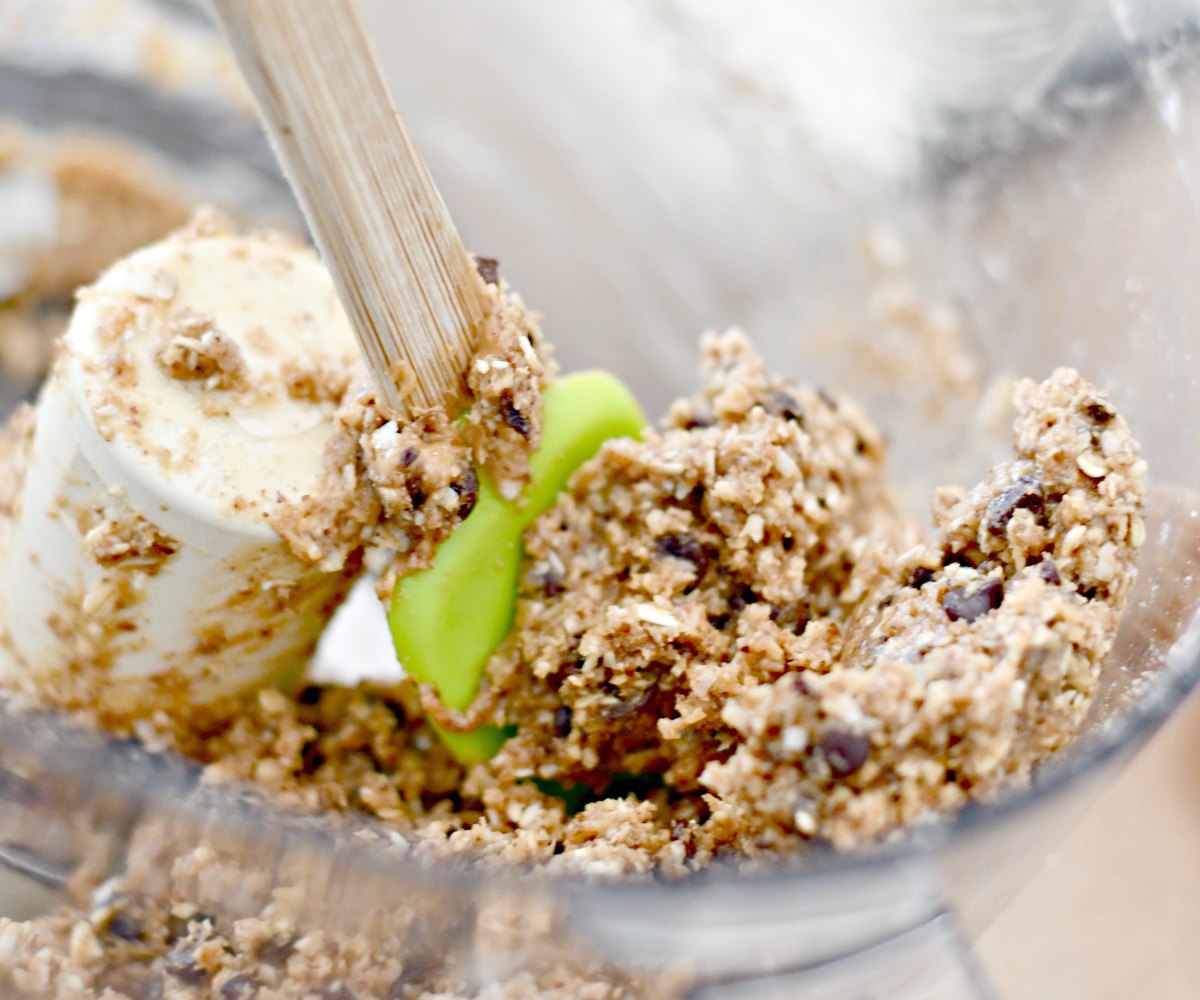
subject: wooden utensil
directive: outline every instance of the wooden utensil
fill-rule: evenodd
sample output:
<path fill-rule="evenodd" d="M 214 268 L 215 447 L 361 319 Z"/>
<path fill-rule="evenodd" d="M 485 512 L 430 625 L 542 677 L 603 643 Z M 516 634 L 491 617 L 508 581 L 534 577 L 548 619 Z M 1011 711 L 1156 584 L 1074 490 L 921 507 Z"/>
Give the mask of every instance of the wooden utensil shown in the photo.
<path fill-rule="evenodd" d="M 393 415 L 440 404 L 454 415 L 463 397 L 463 377 L 473 353 L 482 311 L 482 283 L 401 115 L 395 107 L 352 0 L 213 0 L 213 5 L 327 265 L 331 271 L 385 408 Z"/>

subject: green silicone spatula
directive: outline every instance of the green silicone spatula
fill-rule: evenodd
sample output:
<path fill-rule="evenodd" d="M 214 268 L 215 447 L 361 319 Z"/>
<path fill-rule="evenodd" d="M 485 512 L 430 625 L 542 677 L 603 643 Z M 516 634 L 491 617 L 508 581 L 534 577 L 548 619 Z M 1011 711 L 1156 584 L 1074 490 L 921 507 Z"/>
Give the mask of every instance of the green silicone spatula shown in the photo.
<path fill-rule="evenodd" d="M 440 405 L 457 414 L 464 399 L 464 374 L 475 349 L 483 286 L 379 70 L 353 0 L 214 0 L 214 7 L 342 299 L 386 410 L 402 419 L 409 409 Z M 520 499 L 507 502 L 481 474 L 480 496 L 472 513 L 437 552 L 432 568 L 401 580 L 391 599 L 389 622 L 399 660 L 412 677 L 434 685 L 447 707 L 465 710 L 476 696 L 489 657 L 513 626 L 524 529 L 553 503 L 572 473 L 610 437 L 638 435 L 645 421 L 630 392 L 606 372 L 584 372 L 561 379 L 544 393 L 543 442 L 531 461 L 532 480 Z M 464 762 L 488 758 L 505 739 L 500 729 L 487 727 L 468 734 L 441 734 Z"/>
<path fill-rule="evenodd" d="M 435 686 L 443 703 L 454 709 L 466 709 L 476 697 L 488 659 L 513 626 L 519 573 L 524 554 L 522 539 L 525 529 L 553 504 L 574 471 L 595 454 L 607 438 L 638 435 L 646 421 L 630 392 L 609 373 L 593 371 L 573 374 L 549 386 L 544 393 L 543 440 L 531 461 L 531 482 L 517 502 L 506 501 L 482 475 L 478 502 L 473 512 L 438 550 L 432 568 L 402 578 L 393 594 L 388 622 L 399 659 L 411 676 Z M 446 743 L 464 762 L 485 759 L 494 754 L 506 736 L 498 728 L 486 726 L 467 734 L 441 733 Z"/>

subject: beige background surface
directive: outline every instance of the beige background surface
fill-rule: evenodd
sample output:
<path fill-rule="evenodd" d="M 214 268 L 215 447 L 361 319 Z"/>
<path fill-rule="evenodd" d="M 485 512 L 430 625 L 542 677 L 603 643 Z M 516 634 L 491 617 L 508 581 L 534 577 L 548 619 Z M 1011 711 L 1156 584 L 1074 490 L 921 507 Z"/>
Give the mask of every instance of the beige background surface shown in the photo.
<path fill-rule="evenodd" d="M 1003 1000 L 1126 1000 L 1143 997 L 1158 1000 L 1200 997 L 1200 698 L 1195 694 L 1101 795 L 1035 878 L 1022 891 L 981 938 L 978 950 Z"/>

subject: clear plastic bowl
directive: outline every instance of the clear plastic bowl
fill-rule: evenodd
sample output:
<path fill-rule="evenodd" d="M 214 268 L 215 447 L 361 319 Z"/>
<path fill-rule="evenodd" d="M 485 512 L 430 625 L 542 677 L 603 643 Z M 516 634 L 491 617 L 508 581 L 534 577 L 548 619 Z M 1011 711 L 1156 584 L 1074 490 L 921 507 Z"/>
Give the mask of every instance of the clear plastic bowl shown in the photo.
<path fill-rule="evenodd" d="M 630 381 L 652 411 L 693 385 L 695 335 L 707 326 L 743 325 L 778 369 L 862 396 L 891 437 L 893 469 L 915 508 L 937 482 L 972 481 L 1006 445 L 1005 379 L 1071 364 L 1110 390 L 1141 441 L 1153 476 L 1141 575 L 1084 737 L 1020 792 L 920 829 L 865 856 L 831 856 L 750 876 L 719 870 L 679 883 L 597 884 L 411 862 L 386 843 L 367 845 L 216 789 L 196 788 L 193 768 L 34 718 L 6 719 L 0 727 L 0 840 L 10 868 L 55 887 L 79 865 L 119 869 L 130 829 L 154 817 L 183 848 L 203 838 L 270 886 L 298 883 L 311 926 L 358 926 L 370 906 L 419 912 L 420 933 L 393 933 L 387 947 L 452 955 L 483 984 L 577 954 L 618 980 L 625 969 L 680 976 L 648 987 L 652 996 L 683 988 L 695 996 L 988 996 L 968 944 L 1023 882 L 1094 793 L 1184 697 L 1200 675 L 1200 454 L 1198 105 L 1193 105 L 1200 18 L 1189 3 L 873 3 L 867 11 L 759 0 L 733 6 L 692 0 L 559 5 L 552 15 L 535 2 L 392 5 L 378 0 L 364 7 L 396 90 L 470 247 L 500 258 L 505 274 L 540 311 L 565 367 L 604 366 Z M 85 83 L 56 67 L 40 96 L 0 86 L 0 99 L 36 122 L 45 108 L 167 106 L 165 115 L 102 120 L 181 160 L 219 202 L 236 173 L 270 179 L 264 147 L 237 113 L 159 94 L 152 86 L 90 75 Z M 503 943 L 478 931 L 489 918 L 513 925 Z M 249 891 L 213 901 L 230 908 L 254 905 Z M 76 105 L 79 86 L 114 99 Z M 197 171 L 217 148 L 222 171 Z"/>

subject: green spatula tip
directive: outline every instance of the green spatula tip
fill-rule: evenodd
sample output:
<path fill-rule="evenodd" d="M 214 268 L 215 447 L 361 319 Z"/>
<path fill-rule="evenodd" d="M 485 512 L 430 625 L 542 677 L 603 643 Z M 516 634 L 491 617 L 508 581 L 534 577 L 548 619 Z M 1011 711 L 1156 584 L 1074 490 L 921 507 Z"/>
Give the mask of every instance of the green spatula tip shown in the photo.
<path fill-rule="evenodd" d="M 489 659 L 513 626 L 525 530 L 554 503 L 576 470 L 598 452 L 605 441 L 617 437 L 639 437 L 647 423 L 631 392 L 609 372 L 584 371 L 566 377 L 546 387 L 543 397 L 543 435 L 540 447 L 530 460 L 530 482 L 517 503 L 504 499 L 485 475 L 480 477 L 479 499 L 472 513 L 436 553 L 432 567 L 404 578 L 392 594 L 389 622 L 398 658 L 410 675 L 420 681 L 434 684 L 445 705 L 464 711 L 475 698 Z M 489 727 L 469 734 L 441 734 L 448 747 L 465 763 L 491 757 L 505 739 L 502 731 Z"/>

